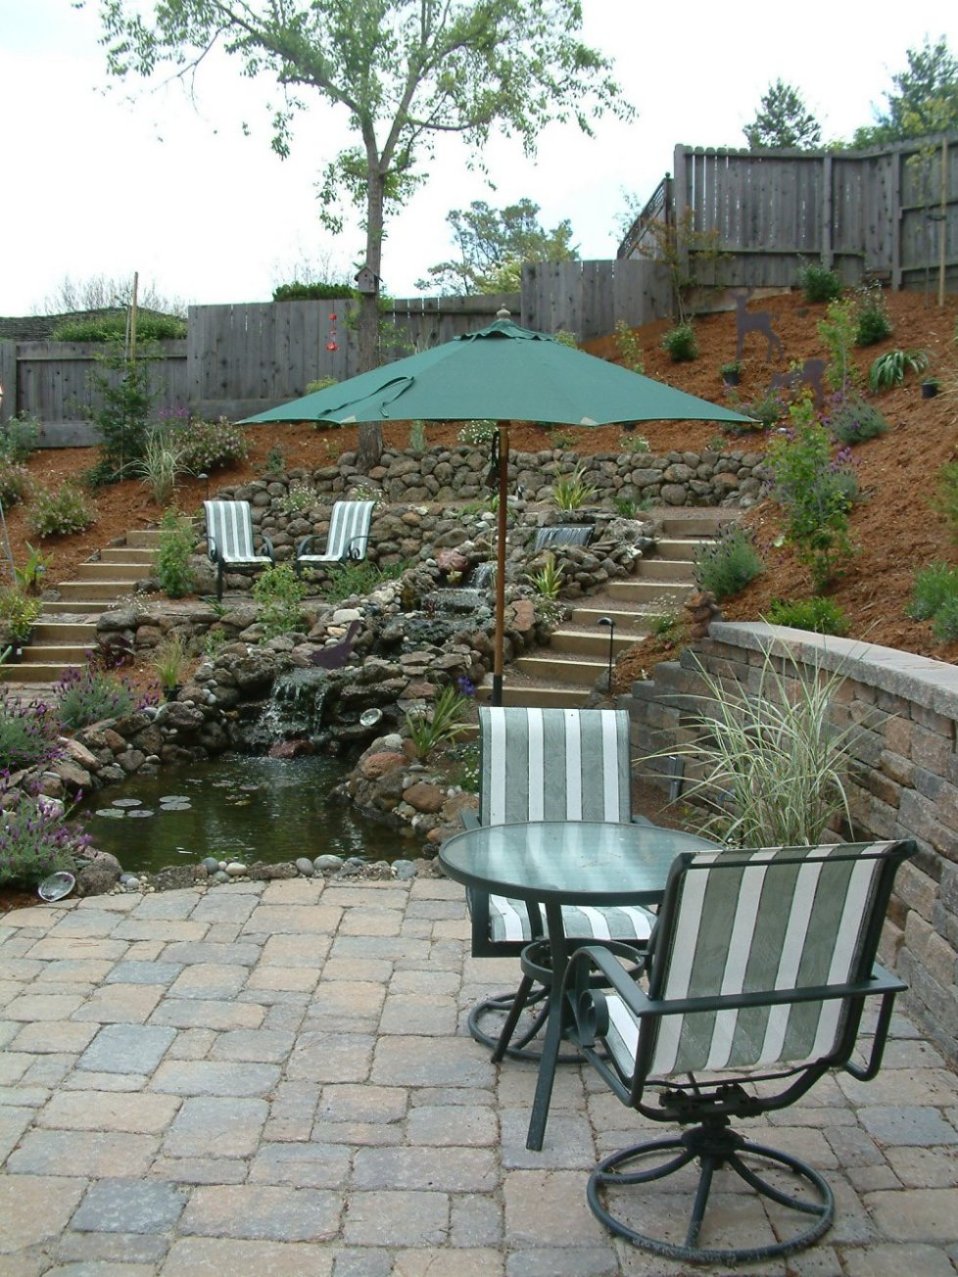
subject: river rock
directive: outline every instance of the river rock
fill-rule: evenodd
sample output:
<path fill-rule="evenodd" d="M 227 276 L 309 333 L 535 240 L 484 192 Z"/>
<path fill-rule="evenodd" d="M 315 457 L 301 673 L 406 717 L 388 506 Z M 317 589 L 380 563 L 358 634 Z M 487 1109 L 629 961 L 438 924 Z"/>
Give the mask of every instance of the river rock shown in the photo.
<path fill-rule="evenodd" d="M 406 765 L 407 759 L 403 753 L 395 751 L 366 754 L 360 761 L 359 767 L 361 775 L 366 779 L 371 780 L 377 779 L 393 771 Z"/>
<path fill-rule="evenodd" d="M 444 794 L 438 785 L 421 780 L 403 790 L 402 799 L 419 812 L 433 814 L 440 810 L 444 802 Z"/>
<path fill-rule="evenodd" d="M 312 877 L 316 871 L 313 862 L 307 857 L 298 857 L 295 862 L 295 867 L 300 874 L 307 877 Z"/>

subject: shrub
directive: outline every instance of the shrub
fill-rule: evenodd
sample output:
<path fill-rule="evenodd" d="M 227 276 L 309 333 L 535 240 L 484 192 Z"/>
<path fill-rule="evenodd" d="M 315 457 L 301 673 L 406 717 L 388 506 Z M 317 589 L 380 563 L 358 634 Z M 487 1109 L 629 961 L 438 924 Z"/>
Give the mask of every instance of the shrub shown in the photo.
<path fill-rule="evenodd" d="M 942 561 L 934 561 L 916 574 L 907 613 L 912 619 L 925 620 L 934 618 L 944 606 L 958 599 L 958 568 L 952 567 Z"/>
<path fill-rule="evenodd" d="M 932 501 L 932 507 L 945 517 L 951 527 L 952 537 L 958 541 L 958 461 L 950 461 L 940 468 L 937 475 L 936 488 Z"/>
<path fill-rule="evenodd" d="M 483 419 L 466 422 L 459 432 L 458 437 L 462 443 L 473 446 L 482 446 L 487 444 L 498 435 L 498 427 L 496 421 Z"/>
<path fill-rule="evenodd" d="M 578 465 L 570 475 L 557 478 L 553 486 L 552 493 L 553 499 L 558 509 L 564 511 L 577 510 L 594 498 L 596 490 L 594 486 L 586 481 L 584 466 Z"/>
<path fill-rule="evenodd" d="M 899 348 L 881 354 L 873 361 L 868 374 L 868 387 L 874 392 L 885 390 L 904 383 L 907 372 L 921 373 L 927 369 L 929 362 L 928 354 L 921 350 L 903 350 Z"/>
<path fill-rule="evenodd" d="M 405 723 L 408 734 L 419 759 L 424 762 L 440 743 L 453 741 L 470 729 L 464 720 L 470 712 L 472 703 L 469 697 L 464 695 L 451 685 L 446 685 L 436 698 L 431 710 L 411 711 L 405 715 Z"/>
<path fill-rule="evenodd" d="M 639 454 L 649 453 L 651 449 L 648 439 L 643 436 L 633 433 L 625 433 L 619 440 L 622 453 Z"/>
<path fill-rule="evenodd" d="M 161 688 L 169 695 L 182 684 L 183 678 L 189 659 L 188 652 L 182 636 L 178 631 L 171 631 L 156 648 L 152 664 L 157 674 Z"/>
<path fill-rule="evenodd" d="M 723 532 L 718 540 L 703 547 L 697 552 L 693 567 L 695 581 L 700 589 L 711 592 L 719 602 L 735 596 L 763 571 L 763 563 L 747 531 L 740 527 L 734 526 Z"/>
<path fill-rule="evenodd" d="M 857 346 L 862 347 L 875 344 L 891 335 L 893 328 L 880 284 L 874 284 L 859 290 L 857 296 L 856 335 L 855 342 Z"/>
<path fill-rule="evenodd" d="M 328 375 L 311 381 L 306 384 L 305 391 L 306 394 L 312 394 L 328 388 L 331 386 L 338 384 L 338 378 Z M 329 429 L 332 423 L 317 423 L 317 429 L 322 428 Z"/>
<path fill-rule="evenodd" d="M 32 481 L 29 471 L 25 466 L 0 459 L 0 504 L 4 507 L 10 507 L 26 499 L 31 489 Z"/>
<path fill-rule="evenodd" d="M 40 422 L 34 417 L 21 413 L 10 420 L 0 434 L 0 462 L 18 464 L 24 461 L 36 450 L 41 430 Z"/>
<path fill-rule="evenodd" d="M 249 452 L 249 442 L 243 431 L 222 417 L 215 422 L 199 421 L 189 426 L 181 461 L 183 466 L 193 474 L 209 473 L 214 470 L 228 468 L 245 459 Z"/>
<path fill-rule="evenodd" d="M 668 353 L 672 362 L 685 362 L 695 360 L 699 354 L 693 326 L 689 323 L 681 323 L 664 334 L 661 345 Z"/>
<path fill-rule="evenodd" d="M 36 489 L 26 516 L 30 532 L 40 538 L 57 535 L 67 535 L 83 531 L 97 521 L 96 510 L 76 486 L 68 482 L 55 492 L 40 488 Z"/>
<path fill-rule="evenodd" d="M 173 434 L 166 426 L 153 426 L 148 432 L 142 457 L 134 461 L 131 466 L 133 474 L 139 476 L 156 504 L 162 506 L 168 505 L 175 491 L 177 478 L 190 472 L 183 459 L 186 449 L 184 437 Z"/>
<path fill-rule="evenodd" d="M 300 481 L 294 481 L 290 485 L 286 493 L 280 500 L 280 509 L 287 515 L 294 515 L 309 509 L 316 501 L 317 494 L 313 488 Z"/>
<path fill-rule="evenodd" d="M 161 523 L 156 571 L 161 590 L 170 598 L 184 597 L 193 591 L 195 584 L 193 571 L 190 560 L 195 546 L 195 536 L 190 518 L 173 510 L 169 510 L 164 513 Z"/>
<path fill-rule="evenodd" d="M 837 441 L 850 446 L 885 434 L 889 428 L 889 423 L 879 409 L 856 395 L 837 395 L 822 422 Z"/>
<path fill-rule="evenodd" d="M 126 339 L 127 329 L 126 312 L 83 319 L 64 320 L 54 328 L 52 335 L 53 341 L 74 342 L 122 342 Z M 139 311 L 137 317 L 137 340 L 142 342 L 151 341 L 183 339 L 187 336 L 187 322 L 180 317 Z"/>
<path fill-rule="evenodd" d="M 272 301 L 277 302 L 299 300 L 319 300 L 348 298 L 358 296 L 357 292 L 350 284 L 343 282 L 320 282 L 304 283 L 294 281 L 276 287 L 273 292 Z"/>
<path fill-rule="evenodd" d="M 156 395 L 151 378 L 151 356 L 142 354 L 130 359 L 120 342 L 113 342 L 105 354 L 97 356 L 97 369 L 89 378 L 98 395 L 102 406 L 92 415 L 101 439 L 101 460 L 96 472 L 98 483 L 116 482 L 122 477 L 128 465 L 142 456 L 145 448 L 148 424 Z"/>
<path fill-rule="evenodd" d="M 359 561 L 346 561 L 329 567 L 328 580 L 318 593 L 327 602 L 339 602 L 352 596 L 369 594 L 381 582 L 398 578 L 408 567 L 407 562 L 399 562 L 381 568 L 367 560 Z"/>
<path fill-rule="evenodd" d="M 56 716 L 44 702 L 38 700 L 22 703 L 11 697 L 7 691 L 0 687 L 0 771 L 11 772 L 49 762 L 61 755 L 63 750 L 60 740 L 60 727 Z"/>
<path fill-rule="evenodd" d="M 806 301 L 812 303 L 826 303 L 834 301 L 840 297 L 842 290 L 841 280 L 835 272 L 820 265 L 808 264 L 799 270 L 799 283 Z"/>
<path fill-rule="evenodd" d="M 834 300 L 828 305 L 825 317 L 817 324 L 817 330 L 829 354 L 826 372 L 826 377 L 832 389 L 844 392 L 847 386 L 855 383 L 859 378 L 859 372 L 852 356 L 856 338 L 857 326 L 854 302 L 850 299 Z"/>
<path fill-rule="evenodd" d="M 4 643 L 13 642 L 19 644 L 27 642 L 33 627 L 43 607 L 40 600 L 31 596 L 18 583 L 13 586 L 0 588 L 0 634 Z"/>
<path fill-rule="evenodd" d="M 947 598 L 942 604 L 932 619 L 932 631 L 935 638 L 939 641 L 945 643 L 958 640 L 958 596 Z"/>
<path fill-rule="evenodd" d="M 267 639 L 296 631 L 301 626 L 302 618 L 301 604 L 307 593 L 307 584 L 298 577 L 291 564 L 277 564 L 265 568 L 256 579 L 252 588 L 252 595 L 259 607 L 258 621 L 262 626 Z"/>
<path fill-rule="evenodd" d="M 794 600 L 772 599 L 764 619 L 769 623 L 826 634 L 841 636 L 849 632 L 849 623 L 842 609 L 830 599 L 818 595 L 808 599 Z"/>
<path fill-rule="evenodd" d="M 91 841 L 88 836 L 64 824 L 61 805 L 43 796 L 20 792 L 14 805 L 7 806 L 0 814 L 0 886 L 11 885 L 33 888 L 53 872 L 72 869 L 75 854 Z M 0 801 L 10 803 L 15 793 L 7 781 L 0 789 Z"/>
<path fill-rule="evenodd" d="M 621 318 L 615 321 L 614 338 L 616 347 L 622 366 L 629 370 L 638 373 L 644 373 L 644 362 L 640 343 L 636 333 L 625 320 Z"/>
<path fill-rule="evenodd" d="M 771 390 L 761 398 L 742 407 L 742 412 L 758 421 L 758 427 L 752 427 L 744 423 L 733 423 L 728 427 L 722 427 L 730 433 L 741 433 L 755 429 L 767 429 L 776 425 L 786 417 L 788 412 L 788 400 L 780 390 Z"/>
<path fill-rule="evenodd" d="M 123 717 L 131 713 L 137 703 L 137 697 L 127 681 L 88 666 L 84 671 L 68 670 L 54 686 L 58 701 L 58 712 L 61 724 L 65 729 L 73 731 L 102 720 Z"/>
<path fill-rule="evenodd" d="M 26 542 L 27 557 L 21 567 L 14 566 L 14 576 L 17 587 L 23 592 L 27 594 L 39 593 L 45 579 L 45 575 L 51 566 L 52 558 Z"/>

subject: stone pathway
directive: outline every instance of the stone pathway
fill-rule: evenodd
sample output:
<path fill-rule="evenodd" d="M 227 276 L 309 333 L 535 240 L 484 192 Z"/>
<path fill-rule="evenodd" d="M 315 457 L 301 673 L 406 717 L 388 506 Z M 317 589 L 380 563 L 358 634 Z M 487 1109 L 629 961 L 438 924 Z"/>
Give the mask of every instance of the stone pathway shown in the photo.
<path fill-rule="evenodd" d="M 445 880 L 393 884 L 291 881 L 96 898 L 15 911 L 0 918 L 0 1277 L 590 1277 L 680 1274 L 687 1269 L 612 1240 L 586 1208 L 586 1171 L 601 1153 L 637 1140 L 642 1121 L 574 1066 L 561 1070 L 542 1154 L 523 1147 L 535 1070 L 513 1061 L 497 1068 L 463 1030 L 464 1011 L 479 993 L 514 983 L 517 963 L 469 959 L 462 889 Z M 837 1223 L 821 1244 L 787 1262 L 735 1270 L 799 1277 L 954 1277 L 958 1263 L 958 1078 L 901 1017 L 881 1075 L 870 1084 L 828 1077 L 801 1103 L 771 1118 L 770 1143 L 809 1158 L 830 1179 L 838 1200 Z M 770 1236 L 763 1210 L 749 1193 L 720 1202 L 738 1235 Z"/>

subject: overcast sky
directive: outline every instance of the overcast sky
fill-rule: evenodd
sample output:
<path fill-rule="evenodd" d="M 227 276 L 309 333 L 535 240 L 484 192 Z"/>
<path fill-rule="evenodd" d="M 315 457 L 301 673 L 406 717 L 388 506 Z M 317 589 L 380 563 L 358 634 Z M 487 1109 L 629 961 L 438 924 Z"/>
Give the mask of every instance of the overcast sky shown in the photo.
<path fill-rule="evenodd" d="M 135 81 L 108 91 L 95 0 L 79 11 L 68 0 L 0 0 L 0 114 L 4 128 L 0 315 L 40 312 L 64 280 L 133 275 L 168 297 L 200 304 L 268 300 L 275 285 L 295 277 L 303 264 L 351 274 L 363 248 L 357 217 L 335 241 L 317 221 L 315 184 L 324 166 L 347 136 L 342 116 L 320 100 L 296 126 L 291 158 L 283 162 L 270 152 L 267 101 L 270 86 L 242 81 L 230 61 L 201 69 L 194 106 L 177 85 L 151 94 Z M 646 200 L 671 164 L 675 144 L 738 147 L 769 83 L 780 77 L 800 90 L 828 139 L 849 137 L 858 125 L 869 123 L 910 49 L 945 35 L 952 53 L 958 54 L 958 4 L 953 0 L 878 6 L 811 0 L 787 10 L 749 0 L 727 6 L 708 0 L 652 5 L 635 0 L 583 0 L 586 39 L 616 59 L 616 73 L 639 117 L 630 126 L 600 121 L 595 140 L 583 139 L 574 126 L 551 127 L 541 137 L 537 164 L 525 161 L 517 144 L 496 140 L 484 158 L 495 189 L 465 167 L 465 151 L 452 139 L 439 151 L 427 184 L 389 225 L 383 265 L 384 285 L 393 296 L 417 295 L 415 281 L 451 251 L 445 213 L 480 198 L 500 207 L 527 195 L 541 205 L 541 221 L 549 228 L 568 217 L 583 258 L 613 258 L 626 191 Z"/>

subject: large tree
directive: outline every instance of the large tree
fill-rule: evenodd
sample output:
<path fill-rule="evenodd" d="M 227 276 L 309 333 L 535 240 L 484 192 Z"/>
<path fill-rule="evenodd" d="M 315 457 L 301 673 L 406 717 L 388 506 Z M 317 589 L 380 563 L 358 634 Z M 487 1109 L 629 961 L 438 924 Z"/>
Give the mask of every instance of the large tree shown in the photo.
<path fill-rule="evenodd" d="M 145 5 L 134 0 L 99 0 L 109 73 L 153 77 L 165 63 L 181 75 L 192 74 L 217 47 L 236 59 L 244 76 L 272 78 L 282 97 L 273 107 L 273 147 L 281 156 L 288 153 L 294 116 L 318 97 L 341 109 L 358 140 L 327 164 L 321 190 L 322 218 L 335 231 L 343 226 L 336 202 L 343 195 L 362 210 L 366 261 L 377 289 L 362 299 L 359 321 L 359 357 L 362 370 L 375 366 L 378 328 L 378 291 L 385 220 L 426 177 L 425 166 L 438 135 L 459 134 L 477 153 L 495 129 L 519 137 L 527 153 L 533 154 L 538 134 L 549 120 L 574 120 L 583 131 L 591 134 L 591 121 L 607 110 L 626 118 L 632 114 L 611 74 L 610 60 L 578 39 L 583 16 L 577 0 L 156 0 Z M 364 434 L 367 461 L 381 437 L 377 428 Z"/>
<path fill-rule="evenodd" d="M 762 97 L 755 118 L 743 129 L 750 149 L 814 149 L 821 144 L 821 127 L 813 115 L 809 112 L 801 95 L 796 88 L 777 79 Z"/>
<path fill-rule="evenodd" d="M 484 201 L 473 201 L 467 209 L 452 209 L 445 218 L 451 227 L 459 257 L 428 267 L 428 278 L 418 281 L 418 287 L 463 293 L 490 293 L 516 291 L 523 263 L 575 259 L 579 254 L 572 242 L 572 226 L 566 218 L 551 230 L 546 230 L 539 221 L 540 206 L 528 198 L 522 198 L 515 204 L 496 209 Z"/>
<path fill-rule="evenodd" d="M 946 39 L 943 35 L 933 45 L 927 38 L 921 48 L 906 50 L 907 69 L 892 76 L 893 89 L 885 92 L 887 106 L 882 110 L 875 110 L 875 123 L 857 129 L 853 141 L 854 146 L 878 145 L 958 130 L 958 62 L 950 53 Z"/>

